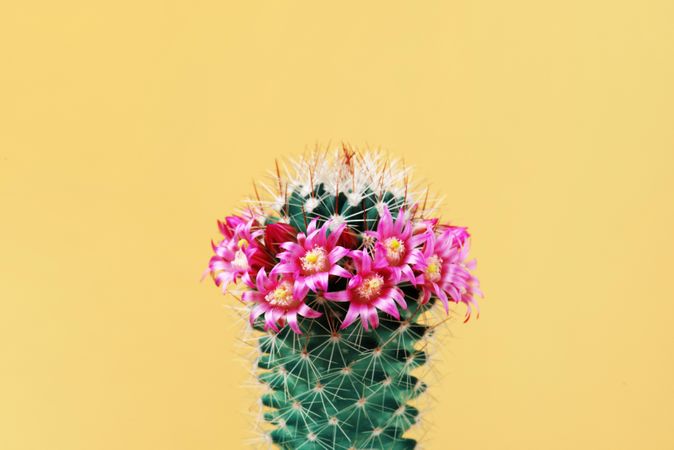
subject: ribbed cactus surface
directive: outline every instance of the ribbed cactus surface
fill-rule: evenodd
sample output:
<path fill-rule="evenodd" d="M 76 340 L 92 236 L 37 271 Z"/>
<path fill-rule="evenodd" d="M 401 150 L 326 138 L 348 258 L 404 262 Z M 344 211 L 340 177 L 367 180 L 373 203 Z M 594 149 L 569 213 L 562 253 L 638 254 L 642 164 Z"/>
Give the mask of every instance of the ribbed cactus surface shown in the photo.
<path fill-rule="evenodd" d="M 417 323 L 418 312 L 405 312 L 399 320 L 382 319 L 378 328 L 365 331 L 358 322 L 343 330 L 337 330 L 338 320 L 344 309 L 326 302 L 316 308 L 325 313 L 320 319 L 308 319 L 306 324 L 302 323 L 304 335 L 297 335 L 287 328 L 278 333 L 269 333 L 259 338 L 260 357 L 258 365 L 262 370 L 258 378 L 271 389 L 262 397 L 263 404 L 271 409 L 264 416 L 275 428 L 271 433 L 272 440 L 283 449 L 412 449 L 417 442 L 402 436 L 417 419 L 419 411 L 408 403 L 425 390 L 425 384 L 410 373 L 413 369 L 425 363 L 426 354 L 415 346 L 429 331 L 428 326 Z M 410 289 L 410 302 L 418 295 L 414 289 Z"/>

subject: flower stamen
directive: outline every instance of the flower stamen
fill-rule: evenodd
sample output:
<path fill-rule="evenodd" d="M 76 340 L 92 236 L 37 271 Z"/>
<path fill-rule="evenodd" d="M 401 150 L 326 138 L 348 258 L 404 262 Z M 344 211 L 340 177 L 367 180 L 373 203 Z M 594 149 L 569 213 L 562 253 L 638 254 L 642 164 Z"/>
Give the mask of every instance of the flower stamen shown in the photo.
<path fill-rule="evenodd" d="M 438 282 L 441 278 L 442 264 L 442 260 L 438 255 L 434 255 L 427 259 L 427 266 L 425 270 L 425 279 L 431 282 Z"/>
<path fill-rule="evenodd" d="M 283 282 L 275 289 L 267 294 L 265 298 L 271 305 L 275 306 L 279 306 L 286 307 L 292 304 L 294 300 L 291 284 L 287 282 Z"/>
<path fill-rule="evenodd" d="M 405 252 L 405 245 L 399 238 L 395 237 L 390 237 L 384 241 L 384 245 L 386 250 L 386 257 L 387 261 L 391 264 L 398 264 L 404 256 Z"/>
<path fill-rule="evenodd" d="M 357 292 L 360 297 L 368 301 L 379 296 L 382 290 L 384 283 L 383 276 L 376 274 L 365 279 L 356 289 Z"/>
<path fill-rule="evenodd" d="M 326 251 L 323 247 L 317 246 L 305 254 L 300 260 L 302 268 L 305 274 L 313 274 L 326 271 L 328 268 L 329 264 Z"/>

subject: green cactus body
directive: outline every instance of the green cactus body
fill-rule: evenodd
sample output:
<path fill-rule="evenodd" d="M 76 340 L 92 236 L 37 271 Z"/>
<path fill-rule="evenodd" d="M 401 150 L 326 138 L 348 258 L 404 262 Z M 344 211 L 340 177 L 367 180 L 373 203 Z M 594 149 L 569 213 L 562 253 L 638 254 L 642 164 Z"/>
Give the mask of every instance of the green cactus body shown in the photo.
<path fill-rule="evenodd" d="M 411 374 L 413 370 L 426 362 L 426 355 L 420 346 L 433 330 L 423 323 L 423 314 L 434 304 L 433 300 L 422 307 L 418 302 L 419 292 L 410 284 L 401 285 L 409 308 L 401 311 L 400 320 L 382 314 L 379 328 L 366 330 L 357 322 L 340 331 L 339 325 L 346 312 L 345 304 L 327 301 L 311 293 L 307 302 L 312 308 L 324 314 L 318 319 L 299 319 L 303 334 L 298 335 L 285 326 L 279 333 L 269 332 L 259 338 L 259 380 L 270 388 L 261 398 L 266 410 L 263 417 L 273 428 L 270 434 L 272 441 L 283 449 L 325 450 L 412 449 L 416 444 L 415 440 L 404 437 L 405 432 L 417 421 L 419 411 L 409 403 L 425 390 L 426 384 Z M 388 192 L 381 196 L 367 195 L 357 205 L 349 204 L 346 194 L 325 197 L 320 186 L 313 194 L 325 198 L 309 213 L 303 208 L 309 198 L 294 192 L 289 196 L 286 211 L 289 223 L 301 231 L 306 230 L 306 222 L 316 217 L 325 219 L 338 215 L 349 218 L 351 228 L 359 232 L 375 228 L 379 219 L 376 203 L 386 204 L 394 215 L 405 201 Z M 347 280 L 331 279 L 330 289 L 343 289 Z M 262 323 L 258 321 L 255 328 L 263 330 Z"/>
<path fill-rule="evenodd" d="M 271 433 L 272 441 L 284 449 L 413 449 L 417 441 L 403 437 L 404 433 L 417 421 L 419 411 L 408 403 L 425 390 L 425 384 L 410 373 L 425 362 L 426 354 L 415 347 L 429 330 L 427 326 L 417 323 L 415 313 L 405 313 L 403 321 L 382 319 L 379 328 L 365 332 L 359 322 L 337 332 L 328 319 L 331 314 L 340 315 L 339 306 L 331 307 L 321 320 L 313 320 L 310 329 L 298 336 L 287 328 L 276 334 L 268 334 L 258 339 L 261 355 L 257 365 L 263 369 L 258 378 L 271 389 L 262 398 L 263 404 L 271 409 L 264 416 L 275 428 Z"/>

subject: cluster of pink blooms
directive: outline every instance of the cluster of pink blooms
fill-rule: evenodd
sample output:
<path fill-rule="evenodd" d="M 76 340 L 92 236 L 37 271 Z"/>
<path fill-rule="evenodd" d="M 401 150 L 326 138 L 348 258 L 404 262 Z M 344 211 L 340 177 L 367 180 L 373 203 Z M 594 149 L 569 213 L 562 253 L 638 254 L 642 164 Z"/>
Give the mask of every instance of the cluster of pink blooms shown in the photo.
<path fill-rule="evenodd" d="M 316 218 L 310 222 L 305 233 L 286 223 L 261 224 L 253 217 L 230 216 L 218 224 L 224 239 L 213 245 L 214 253 L 209 264 L 209 271 L 216 284 L 226 291 L 232 285 L 242 283 L 247 287 L 241 299 L 251 305 L 250 323 L 264 314 L 264 329 L 278 331 L 287 324 L 295 333 L 301 333 L 297 315 L 313 319 L 322 315 L 307 304 L 310 295 L 333 302 L 348 302 L 348 309 L 340 328 L 346 328 L 359 318 L 365 329 L 379 326 L 379 310 L 399 320 L 399 308 L 408 309 L 401 285 L 413 285 L 420 295 L 413 300 L 425 304 L 435 295 L 448 311 L 450 301 L 467 305 L 466 321 L 470 317 L 473 306 L 477 306 L 474 295 L 482 295 L 477 280 L 471 273 L 476 261 L 466 261 L 469 248 L 469 234 L 465 228 L 439 224 L 437 219 L 412 221 L 402 209 L 394 220 L 388 208 L 383 208 L 376 230 L 366 231 L 358 238 L 357 233 L 344 224 L 338 225 L 328 222 L 319 227 Z M 331 279 L 346 279 L 339 285 L 347 287 L 341 290 L 330 290 Z"/>

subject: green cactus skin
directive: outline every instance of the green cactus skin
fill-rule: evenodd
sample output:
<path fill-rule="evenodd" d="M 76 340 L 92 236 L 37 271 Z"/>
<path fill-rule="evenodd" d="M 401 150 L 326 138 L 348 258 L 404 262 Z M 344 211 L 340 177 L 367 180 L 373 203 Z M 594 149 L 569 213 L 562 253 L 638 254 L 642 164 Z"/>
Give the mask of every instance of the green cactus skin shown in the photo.
<path fill-rule="evenodd" d="M 409 284 L 400 285 L 409 308 L 401 311 L 400 321 L 380 312 L 380 327 L 366 331 L 358 320 L 343 331 L 338 329 L 349 305 L 324 300 L 310 293 L 307 304 L 324 314 L 318 319 L 298 318 L 303 334 L 299 336 L 285 326 L 279 333 L 267 332 L 259 338 L 258 379 L 269 388 L 261 400 L 265 408 L 264 418 L 272 427 L 270 438 L 281 449 L 325 450 L 414 449 L 417 441 L 402 436 L 418 419 L 419 411 L 408 403 L 425 391 L 426 385 L 410 373 L 426 361 L 426 353 L 419 348 L 432 331 L 430 326 L 423 324 L 423 313 L 434 304 L 434 299 L 422 308 L 418 303 L 419 291 Z M 379 220 L 376 203 L 388 204 L 393 216 L 405 202 L 388 192 L 380 196 L 366 195 L 358 206 L 349 205 L 343 193 L 338 197 L 325 195 L 321 185 L 312 195 L 323 200 L 308 214 L 303 206 L 308 198 L 295 191 L 291 193 L 283 213 L 299 231 L 305 231 L 307 222 L 315 217 L 328 218 L 336 214 L 349 218 L 349 226 L 359 232 L 375 228 Z M 345 289 L 346 280 L 330 278 L 330 290 Z M 254 327 L 263 332 L 262 321 L 258 320 Z"/>
<path fill-rule="evenodd" d="M 426 354 L 416 346 L 430 331 L 430 327 L 417 322 L 420 311 L 403 311 L 399 320 L 381 317 L 379 328 L 366 332 L 358 321 L 342 331 L 336 330 L 339 317 L 346 313 L 342 304 L 324 304 L 313 307 L 323 306 L 324 316 L 318 319 L 306 319 L 299 324 L 304 327 L 304 335 L 296 335 L 287 326 L 278 333 L 268 333 L 259 339 L 260 356 L 257 364 L 262 370 L 258 378 L 271 389 L 262 397 L 262 404 L 270 408 L 264 419 L 276 427 L 271 433 L 271 439 L 283 449 L 340 449 L 414 449 L 417 442 L 402 436 L 418 419 L 418 410 L 407 403 L 425 391 L 426 385 L 411 374 L 412 370 L 426 362 Z M 414 298 L 411 292 L 409 303 Z"/>

